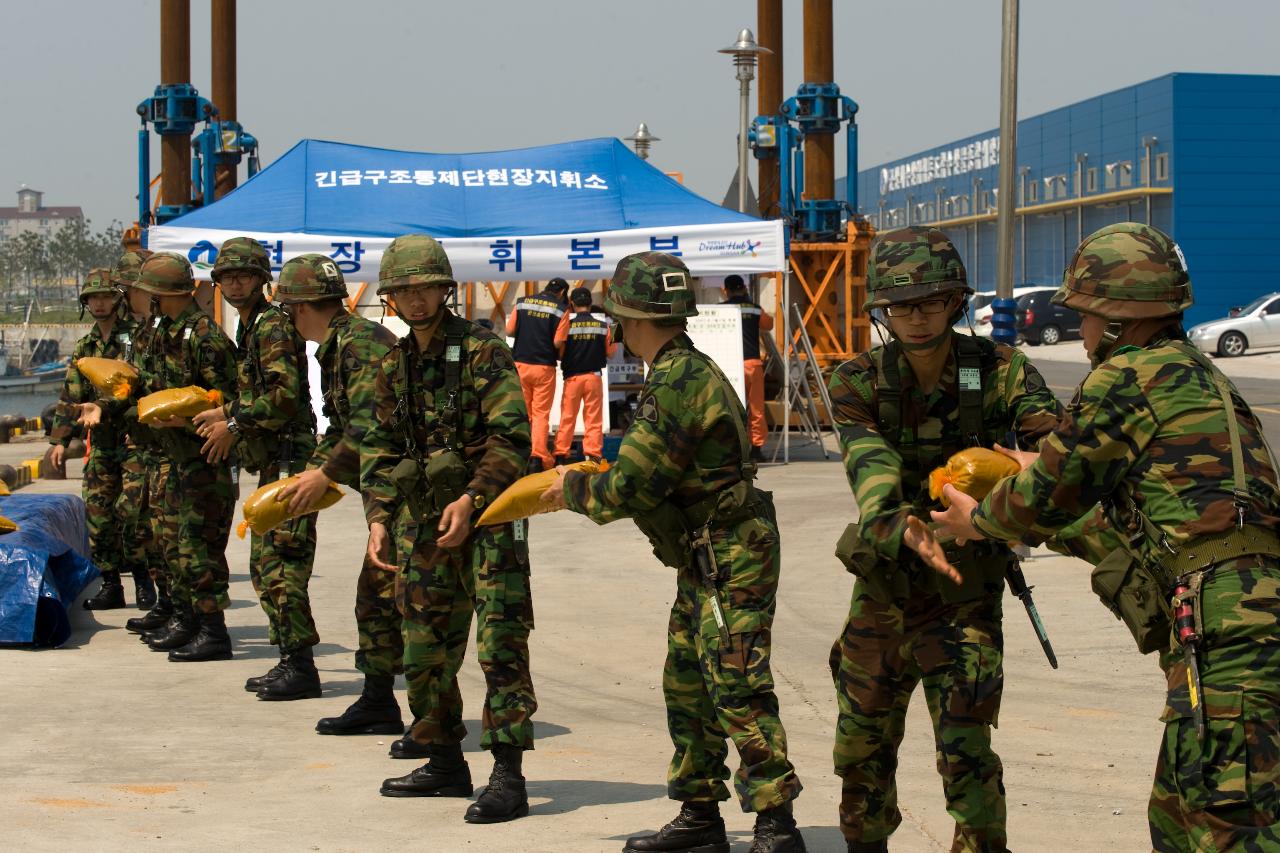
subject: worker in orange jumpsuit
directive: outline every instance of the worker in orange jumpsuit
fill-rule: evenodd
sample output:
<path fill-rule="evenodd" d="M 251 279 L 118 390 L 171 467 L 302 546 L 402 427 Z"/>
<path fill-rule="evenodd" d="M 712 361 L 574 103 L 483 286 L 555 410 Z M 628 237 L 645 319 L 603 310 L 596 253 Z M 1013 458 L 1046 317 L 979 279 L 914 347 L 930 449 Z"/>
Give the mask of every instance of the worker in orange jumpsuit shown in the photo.
<path fill-rule="evenodd" d="M 550 413 L 555 394 L 557 351 L 555 343 L 556 330 L 567 316 L 566 294 L 569 284 L 562 278 L 552 278 L 541 293 L 519 299 L 507 319 L 506 328 L 507 334 L 514 337 L 513 353 L 531 423 L 532 435 L 532 457 L 529 468 L 531 472 L 548 469 L 553 466 L 553 457 L 548 446 Z"/>
<path fill-rule="evenodd" d="M 560 356 L 563 379 L 559 426 L 555 439 L 555 460 L 557 465 L 565 464 L 573 439 L 579 408 L 583 410 L 584 433 L 583 452 L 587 459 L 600 461 L 603 451 L 603 383 L 601 375 L 608 358 L 614 354 L 616 346 L 610 339 L 608 321 L 592 314 L 592 293 L 587 287 L 578 287 L 572 292 L 570 300 L 573 311 L 564 318 L 556 333 L 555 342 Z"/>
<path fill-rule="evenodd" d="M 763 447 L 767 438 L 768 430 L 764 409 L 764 370 L 760 352 L 760 334 L 770 332 L 774 326 L 773 318 L 750 298 L 743 278 L 738 275 L 731 275 L 725 278 L 723 290 L 724 304 L 738 305 L 742 315 L 743 351 L 744 368 L 751 449 L 750 458 L 754 461 L 763 461 Z"/>

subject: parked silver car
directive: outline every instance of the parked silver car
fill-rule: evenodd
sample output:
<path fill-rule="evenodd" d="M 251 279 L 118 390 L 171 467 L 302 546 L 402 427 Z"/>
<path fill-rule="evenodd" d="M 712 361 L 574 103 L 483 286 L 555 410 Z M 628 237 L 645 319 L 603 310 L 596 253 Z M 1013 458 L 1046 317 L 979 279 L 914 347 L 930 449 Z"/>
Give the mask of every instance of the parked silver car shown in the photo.
<path fill-rule="evenodd" d="M 1280 347 L 1280 291 L 1259 297 L 1246 307 L 1233 310 L 1227 318 L 1199 324 L 1191 328 L 1188 333 L 1189 338 L 1201 351 L 1225 357 L 1235 357 L 1244 354 L 1249 349 Z"/>

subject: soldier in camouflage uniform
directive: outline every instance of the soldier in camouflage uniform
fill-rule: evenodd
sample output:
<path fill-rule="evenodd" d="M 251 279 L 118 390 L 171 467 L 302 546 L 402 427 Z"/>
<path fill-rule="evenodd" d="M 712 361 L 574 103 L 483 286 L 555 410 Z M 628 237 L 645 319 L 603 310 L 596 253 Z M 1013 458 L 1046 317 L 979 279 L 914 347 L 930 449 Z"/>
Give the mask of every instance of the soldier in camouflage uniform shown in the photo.
<path fill-rule="evenodd" d="M 965 580 L 960 586 L 935 573 L 916 553 L 926 511 L 936 505 L 929 497 L 928 474 L 966 446 L 992 447 L 1012 434 L 1019 446 L 1034 447 L 1056 422 L 1062 409 L 1038 372 L 1019 350 L 951 330 L 970 290 L 961 258 L 945 235 L 933 228 L 911 227 L 880 235 L 869 258 L 867 309 L 883 309 L 890 334 L 889 342 L 837 367 L 828 383 L 847 476 L 859 510 L 859 521 L 847 527 L 836 553 L 856 578 L 848 620 L 829 657 L 839 701 L 834 766 L 843 783 L 839 818 L 849 851 L 884 851 L 901 820 L 894 775 L 911 694 L 921 683 L 930 712 L 948 810 L 955 820 L 953 851 L 1005 851 L 1006 812 L 1001 763 L 990 744 L 1002 694 L 1002 599 L 1006 572 L 1017 560 L 1005 543 L 980 543 L 946 550 Z"/>
<path fill-rule="evenodd" d="M 102 574 L 102 586 L 97 594 L 82 603 L 89 610 L 119 609 L 126 605 L 120 573 L 127 569 L 133 572 L 139 609 L 147 609 L 155 603 L 155 588 L 145 569 L 129 563 L 125 560 L 123 531 L 115 506 L 121 492 L 122 469 L 127 453 L 123 430 L 117 424 L 102 424 L 90 435 L 90 454 L 84 468 L 82 489 L 85 502 L 92 559 Z M 59 468 L 64 463 L 66 449 L 77 432 L 77 421 L 79 404 L 96 400 L 99 394 L 75 365 L 82 357 L 126 358 L 131 347 L 134 324 L 121 310 L 122 294 L 113 284 L 111 269 L 100 268 L 90 271 L 81 288 L 80 301 L 94 319 L 94 328 L 75 345 L 51 430 L 52 463 Z"/>
<path fill-rule="evenodd" d="M 1190 280 L 1180 250 L 1167 235 L 1147 225 L 1120 223 L 1094 232 L 1077 249 L 1054 301 L 1083 312 L 1082 337 L 1095 367 L 1078 389 L 1065 417 L 1018 476 L 1006 479 L 980 504 L 949 488 L 952 509 L 933 517 L 958 537 L 1045 543 L 1094 563 L 1093 589 L 1133 633 L 1141 652 L 1159 651 L 1168 686 L 1162 739 L 1149 811 L 1152 846 L 1157 851 L 1280 851 L 1280 537 L 1280 494 L 1275 463 L 1259 423 L 1232 384 L 1184 337 L 1181 313 L 1192 304 Z"/>
<path fill-rule="evenodd" d="M 745 410 L 720 369 L 694 346 L 685 332 L 686 318 L 697 314 L 693 282 L 683 262 L 667 253 L 649 252 L 624 257 L 616 269 L 605 304 L 629 350 L 651 365 L 634 420 L 624 436 L 616 465 L 597 476 L 569 470 L 544 498 L 552 505 L 563 505 L 602 524 L 630 516 L 646 535 L 662 563 L 678 570 L 663 680 L 669 729 L 675 748 L 668 772 L 668 797 L 683 803 L 678 816 L 656 833 L 629 838 L 624 848 L 629 853 L 691 850 L 727 853 L 729 847 L 718 802 L 729 799 L 726 737 L 732 741 L 741 761 L 734 781 L 743 810 L 757 813 L 752 853 L 804 851 L 804 841 L 793 819 L 791 802 L 802 789 L 790 760 L 769 664 L 780 563 L 780 543 L 771 494 L 755 488 Z"/>
<path fill-rule="evenodd" d="M 444 248 L 427 235 L 405 235 L 393 241 L 382 257 L 378 291 L 412 329 L 383 361 L 374 391 L 378 422 L 362 445 L 362 490 L 370 529 L 369 556 L 376 566 L 398 570 L 397 595 L 403 616 L 404 668 L 414 720 L 410 739 L 429 750 L 430 762 L 406 776 L 384 780 L 381 792 L 387 796 L 470 796 L 471 777 L 460 747 L 466 732 L 457 675 L 466 648 L 473 610 L 477 621 L 477 654 L 487 685 L 480 746 L 494 753 L 491 781 L 464 815 L 469 823 L 508 821 L 529 813 L 521 754 L 533 746 L 532 716 L 537 707 L 529 667 L 528 636 L 534 622 L 524 521 L 472 530 L 473 515 L 523 474 L 531 448 L 530 425 L 511 351 L 498 336 L 450 312 L 442 303 L 455 282 Z M 387 561 L 393 543 L 398 567 Z"/>
<path fill-rule="evenodd" d="M 240 315 L 236 341 L 238 364 L 238 394 L 219 407 L 196 415 L 192 420 L 205 444 L 202 450 L 211 464 L 222 463 L 233 451 L 241 468 L 257 474 L 260 487 L 302 471 L 316 447 L 316 422 L 311 406 L 305 344 L 281 309 L 266 300 L 263 289 L 272 276 L 266 248 L 252 237 L 236 237 L 223 242 L 210 275 L 224 298 Z M 268 621 L 268 641 L 279 647 L 280 661 L 264 675 L 247 679 L 245 689 L 270 702 L 320 697 L 321 687 L 311 648 L 319 641 L 308 593 L 316 546 L 316 514 L 293 518 L 262 535 L 252 534 L 249 566 L 250 576 Z"/>
<path fill-rule="evenodd" d="M 150 475 L 148 501 L 153 533 L 169 584 L 174 611 L 163 627 L 141 635 L 154 651 L 168 651 L 170 661 L 198 661 L 228 659 L 232 652 L 223 612 L 228 605 L 229 570 L 224 553 L 236 500 L 229 463 L 208 463 L 201 451 L 203 442 L 185 418 L 154 424 L 161 463 Z M 146 259 L 133 286 L 140 299 L 145 293 L 153 320 L 142 358 L 139 384 L 129 402 L 161 389 L 194 385 L 221 392 L 226 400 L 236 392 L 235 347 L 213 320 L 194 305 L 192 269 L 184 256 L 164 251 Z"/>
<path fill-rule="evenodd" d="M 360 446 L 374 423 L 374 381 L 380 364 L 397 340 L 388 328 L 346 310 L 347 288 L 341 272 L 332 259 L 316 253 L 294 258 L 283 267 L 275 296 L 302 337 L 319 345 L 315 355 L 320 365 L 323 412 L 329 423 L 296 486 L 289 487 L 281 496 L 288 497 L 292 513 L 313 507 L 331 483 L 359 489 Z M 325 735 L 398 734 L 405 728 L 393 690 L 395 675 L 401 671 L 403 652 L 400 615 L 395 602 L 395 572 L 379 569 L 366 556 L 357 579 L 355 612 L 359 642 L 354 664 L 365 675 L 361 696 L 340 716 L 319 719 L 315 731 Z"/>

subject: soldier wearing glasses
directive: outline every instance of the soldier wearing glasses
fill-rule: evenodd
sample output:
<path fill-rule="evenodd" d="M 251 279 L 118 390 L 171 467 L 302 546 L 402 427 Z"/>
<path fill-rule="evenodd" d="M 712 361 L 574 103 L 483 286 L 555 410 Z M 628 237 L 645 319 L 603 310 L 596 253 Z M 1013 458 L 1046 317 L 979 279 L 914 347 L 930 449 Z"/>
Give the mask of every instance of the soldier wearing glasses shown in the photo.
<path fill-rule="evenodd" d="M 951 330 L 970 291 L 960 257 L 945 235 L 933 228 L 912 227 L 883 234 L 872 246 L 866 308 L 883 310 L 890 342 L 839 366 L 829 384 L 845 468 L 859 511 L 859 520 L 846 528 L 836 554 L 856 577 L 846 628 L 831 650 L 830 664 L 839 699 L 834 768 L 842 780 L 840 825 L 850 852 L 887 851 L 889 837 L 901 821 L 894 777 L 909 699 L 921 682 L 934 726 L 938 769 L 942 776 L 948 811 L 956 821 L 952 850 L 1005 851 L 1005 804 L 1001 762 L 990 746 L 1003 686 L 1001 602 L 1005 573 L 1015 557 L 1004 543 L 945 547 L 945 555 L 960 574 L 938 559 L 944 552 L 924 526 L 929 508 L 928 473 L 964 447 L 1003 444 L 1011 431 L 1022 448 L 1033 447 L 1055 426 L 1061 408 L 1035 368 L 1015 349 Z"/>

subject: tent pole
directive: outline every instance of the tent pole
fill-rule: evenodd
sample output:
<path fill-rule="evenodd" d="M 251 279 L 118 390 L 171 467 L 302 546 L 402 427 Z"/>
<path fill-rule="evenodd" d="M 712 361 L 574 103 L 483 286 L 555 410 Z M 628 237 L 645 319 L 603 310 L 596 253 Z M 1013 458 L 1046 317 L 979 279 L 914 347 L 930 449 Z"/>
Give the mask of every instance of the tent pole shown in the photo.
<path fill-rule="evenodd" d="M 789 464 L 790 410 L 791 390 L 790 352 L 792 348 L 792 338 L 790 324 L 790 271 L 789 267 L 783 271 L 783 309 L 784 345 L 782 349 L 784 377 L 783 438 L 783 458 L 784 464 Z"/>

